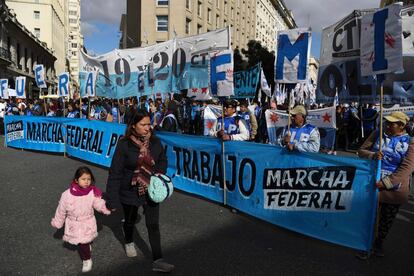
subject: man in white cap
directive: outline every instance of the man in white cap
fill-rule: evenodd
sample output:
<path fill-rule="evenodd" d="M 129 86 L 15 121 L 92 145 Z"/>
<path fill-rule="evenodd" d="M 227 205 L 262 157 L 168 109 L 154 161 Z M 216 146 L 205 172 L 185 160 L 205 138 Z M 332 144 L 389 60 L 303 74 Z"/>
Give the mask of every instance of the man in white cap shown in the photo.
<path fill-rule="evenodd" d="M 289 151 L 310 152 L 318 152 L 320 147 L 320 135 L 318 129 L 314 126 L 310 124 L 306 123 L 307 112 L 304 106 L 300 105 L 296 105 L 290 112 L 292 123 L 290 127 L 290 132 L 287 126 L 283 129 L 283 131 L 278 139 L 278 143 L 283 147 L 286 147 Z"/>

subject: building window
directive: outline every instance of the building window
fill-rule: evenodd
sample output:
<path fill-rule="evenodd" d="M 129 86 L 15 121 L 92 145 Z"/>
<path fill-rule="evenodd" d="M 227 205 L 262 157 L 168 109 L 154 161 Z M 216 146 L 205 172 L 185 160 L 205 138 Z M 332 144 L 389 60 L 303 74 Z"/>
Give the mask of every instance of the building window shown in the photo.
<path fill-rule="evenodd" d="M 168 2 L 170 1 L 167 0 L 157 0 L 157 5 L 160 6 L 168 6 Z"/>
<path fill-rule="evenodd" d="M 157 31 L 164 32 L 164 31 L 168 31 L 168 16 L 157 16 Z"/>
<path fill-rule="evenodd" d="M 77 48 L 77 43 L 71 43 L 71 47 L 73 48 Z"/>
<path fill-rule="evenodd" d="M 75 19 L 69 19 L 69 23 L 74 24 L 78 23 L 77 22 L 77 20 Z"/>
<path fill-rule="evenodd" d="M 40 19 L 40 11 L 34 11 L 33 15 L 34 17 L 34 19 Z"/>
<path fill-rule="evenodd" d="M 69 16 L 70 15 L 76 16 L 77 15 L 77 11 L 70 10 L 69 12 Z"/>
<path fill-rule="evenodd" d="M 219 15 L 216 15 L 216 28 L 220 27 L 219 26 L 220 20 Z"/>
<path fill-rule="evenodd" d="M 224 4 L 224 13 L 227 14 L 227 1 L 225 1 Z"/>
<path fill-rule="evenodd" d="M 38 39 L 40 36 L 40 28 L 34 28 L 34 34 Z"/>
<path fill-rule="evenodd" d="M 21 44 L 17 43 L 16 53 L 17 59 L 17 64 L 19 69 L 22 69 L 21 60 L 21 52 L 20 45 Z"/>
<path fill-rule="evenodd" d="M 207 14 L 207 19 L 210 24 L 211 22 L 212 10 L 209 8 L 208 7 Z"/>
<path fill-rule="evenodd" d="M 24 70 L 28 72 L 29 71 L 28 66 L 28 51 L 26 47 L 24 50 L 24 59 L 25 63 Z"/>
<path fill-rule="evenodd" d="M 186 0 L 186 7 L 189 11 L 191 8 L 191 0 Z"/>
<path fill-rule="evenodd" d="M 197 34 L 201 34 L 202 32 L 202 27 L 199 23 L 197 26 Z"/>
<path fill-rule="evenodd" d="M 185 30 L 186 34 L 190 34 L 191 30 L 191 19 L 187 18 L 186 17 L 186 21 Z"/>
<path fill-rule="evenodd" d="M 202 14 L 202 2 L 198 1 L 198 7 L 197 12 L 198 16 L 200 16 L 201 18 Z"/>

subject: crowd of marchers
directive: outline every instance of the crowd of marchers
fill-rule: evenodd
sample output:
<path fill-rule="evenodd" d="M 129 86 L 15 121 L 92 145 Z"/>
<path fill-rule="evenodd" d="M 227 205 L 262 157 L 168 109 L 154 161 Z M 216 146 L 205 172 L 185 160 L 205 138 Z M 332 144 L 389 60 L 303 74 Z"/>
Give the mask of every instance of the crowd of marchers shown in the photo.
<path fill-rule="evenodd" d="M 170 98 L 141 97 L 139 100 L 135 97 L 119 100 L 101 98 L 63 101 L 62 98 L 45 100 L 37 99 L 0 99 L 0 129 L 3 133 L 3 119 L 5 115 L 44 116 L 50 116 L 87 119 L 126 124 L 134 110 L 142 107 L 150 113 L 152 127 L 156 129 L 193 135 L 211 135 L 227 140 L 251 141 L 258 143 L 269 143 L 265 112 L 269 109 L 272 110 L 287 111 L 287 104 L 279 105 L 273 100 L 262 101 L 234 100 L 226 100 L 220 103 L 218 100 L 198 101 L 184 97 L 179 94 L 175 94 Z M 338 150 L 357 150 L 373 130 L 378 128 L 378 109 L 371 105 L 341 104 L 336 107 L 336 121 L 337 129 L 335 147 L 328 149 L 318 147 L 318 151 L 334 153 Z M 220 105 L 224 106 L 223 118 L 219 118 L 214 126 L 210 126 L 204 122 L 204 109 L 210 105 Z M 412 124 L 411 120 L 407 126 L 409 134 Z M 304 110 L 317 108 L 317 105 L 312 105 Z M 278 143 L 283 146 L 283 139 L 279 139 Z"/>

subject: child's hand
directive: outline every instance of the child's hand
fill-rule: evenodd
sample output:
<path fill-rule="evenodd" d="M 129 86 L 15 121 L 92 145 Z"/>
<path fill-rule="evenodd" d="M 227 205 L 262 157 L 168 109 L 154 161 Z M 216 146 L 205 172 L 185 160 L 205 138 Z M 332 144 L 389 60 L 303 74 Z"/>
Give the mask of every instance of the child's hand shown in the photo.
<path fill-rule="evenodd" d="M 55 219 L 54 217 L 51 221 L 51 226 L 57 229 L 59 229 L 63 227 L 63 224 L 62 226 L 58 224 L 56 220 Z"/>

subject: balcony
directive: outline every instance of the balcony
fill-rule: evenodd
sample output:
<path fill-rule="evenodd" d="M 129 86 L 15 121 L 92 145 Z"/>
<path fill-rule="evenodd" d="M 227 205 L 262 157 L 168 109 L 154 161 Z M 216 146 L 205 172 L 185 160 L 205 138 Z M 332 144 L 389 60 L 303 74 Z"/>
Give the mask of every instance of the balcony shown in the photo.
<path fill-rule="evenodd" d="M 11 55 L 9 50 L 4 48 L 0 47 L 0 63 L 3 64 L 10 64 L 11 62 Z"/>

